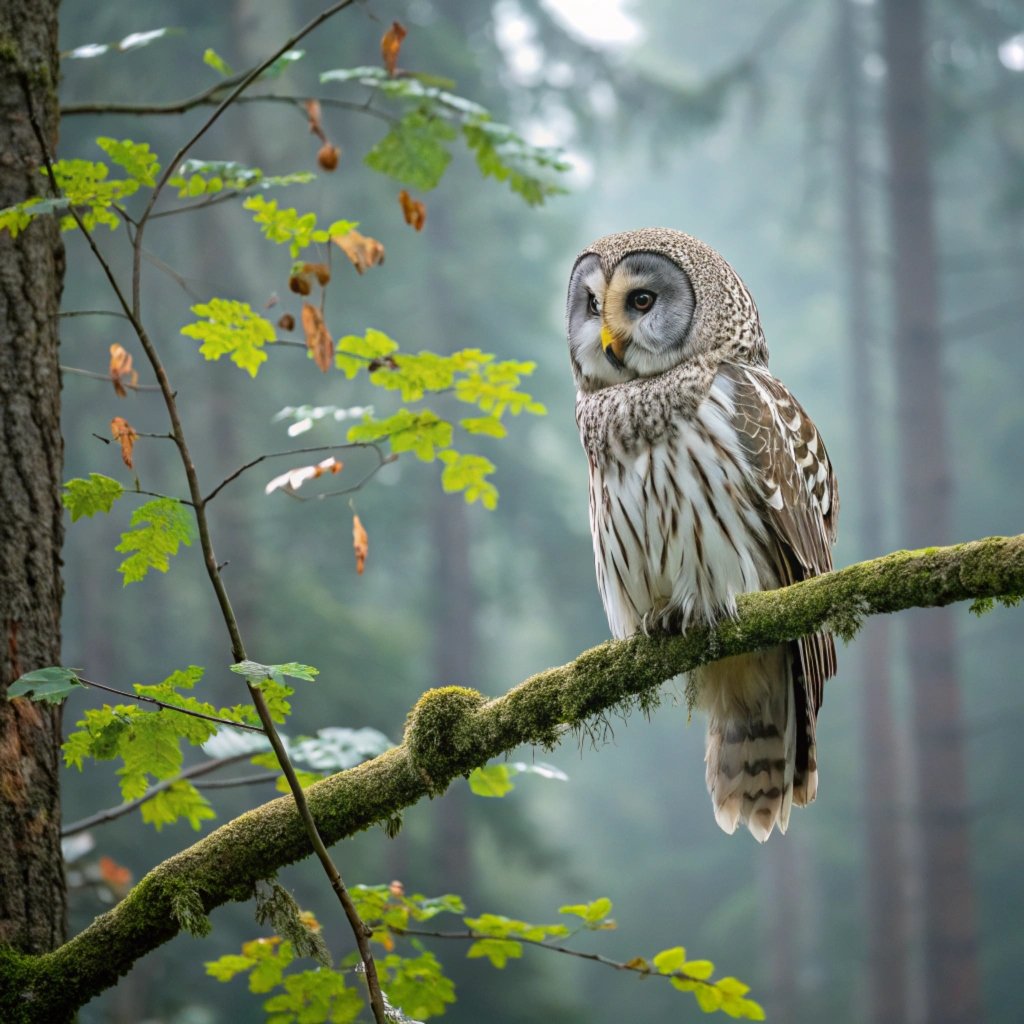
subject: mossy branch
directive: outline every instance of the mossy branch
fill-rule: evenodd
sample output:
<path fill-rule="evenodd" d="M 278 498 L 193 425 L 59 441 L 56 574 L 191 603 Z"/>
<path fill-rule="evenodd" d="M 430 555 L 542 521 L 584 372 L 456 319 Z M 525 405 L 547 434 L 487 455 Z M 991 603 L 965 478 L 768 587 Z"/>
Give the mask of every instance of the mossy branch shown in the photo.
<path fill-rule="evenodd" d="M 867 616 L 972 599 L 1015 598 L 1024 594 L 1024 535 L 1008 538 L 995 537 L 949 547 L 897 552 L 779 590 L 741 596 L 737 618 L 712 629 L 695 629 L 683 636 L 637 636 L 596 646 L 568 664 L 539 673 L 493 701 L 462 687 L 446 687 L 426 692 L 408 716 L 405 743 L 372 760 L 321 782 L 308 789 L 308 802 L 324 840 L 331 843 L 378 823 L 391 826 L 403 808 L 444 791 L 452 780 L 523 743 L 552 747 L 568 729 L 584 729 L 608 712 L 653 702 L 663 681 L 721 657 L 748 652 L 824 629 L 850 640 Z M 243 815 L 156 867 L 116 906 L 59 949 L 37 957 L 0 950 L 0 1018 L 6 1022 L 70 1019 L 75 1010 L 126 973 L 138 959 L 183 930 L 202 934 L 210 911 L 227 902 L 252 898 L 257 882 L 311 853 L 309 841 L 291 797 L 282 797 Z"/>

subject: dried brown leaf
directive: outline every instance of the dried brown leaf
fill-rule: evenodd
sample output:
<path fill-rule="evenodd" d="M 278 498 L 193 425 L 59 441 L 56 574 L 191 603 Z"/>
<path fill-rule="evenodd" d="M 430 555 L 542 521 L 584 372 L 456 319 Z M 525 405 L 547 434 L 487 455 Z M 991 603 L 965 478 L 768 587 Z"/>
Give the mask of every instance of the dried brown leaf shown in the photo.
<path fill-rule="evenodd" d="M 123 398 L 127 396 L 124 381 L 126 380 L 132 388 L 138 384 L 138 374 L 133 368 L 133 357 L 119 344 L 115 343 L 110 346 L 110 355 L 109 372 L 115 392 L 119 397 Z"/>
<path fill-rule="evenodd" d="M 404 188 L 399 194 L 399 200 L 405 221 L 417 231 L 421 231 L 425 223 L 426 215 L 426 208 L 423 202 L 412 198 Z"/>
<path fill-rule="evenodd" d="M 366 531 L 362 524 L 358 515 L 353 515 L 353 545 L 355 557 L 357 574 L 362 575 L 364 571 L 368 550 L 368 536 Z"/>
<path fill-rule="evenodd" d="M 295 319 L 293 315 L 289 313 L 284 313 L 279 319 L 277 323 L 279 328 L 284 331 L 292 331 L 295 327 Z"/>
<path fill-rule="evenodd" d="M 383 262 L 385 257 L 385 251 L 382 243 L 355 230 L 351 230 L 344 235 L 332 236 L 332 240 L 346 255 L 360 274 L 369 268 Z"/>
<path fill-rule="evenodd" d="M 317 280 L 321 287 L 326 286 L 329 282 L 331 278 L 331 273 L 329 267 L 324 263 L 304 263 L 301 268 L 302 275 L 308 275 L 312 274 Z"/>
<path fill-rule="evenodd" d="M 133 468 L 133 450 L 134 444 L 139 435 L 123 417 L 113 417 L 110 425 L 113 438 L 120 443 L 122 458 L 128 468 Z"/>
<path fill-rule="evenodd" d="M 333 340 L 327 329 L 320 310 L 309 302 L 303 304 L 302 313 L 302 323 L 306 339 L 307 347 L 318 367 L 325 373 L 329 371 L 333 362 L 334 346 Z"/>
<path fill-rule="evenodd" d="M 310 132 L 318 136 L 323 142 L 327 143 L 327 138 L 323 130 L 322 123 L 322 115 L 321 104 L 315 98 L 307 99 L 304 105 L 307 113 Z"/>
<path fill-rule="evenodd" d="M 300 295 L 309 295 L 311 291 L 311 285 L 308 279 L 304 274 L 299 273 L 297 274 L 292 274 L 289 279 L 289 289 L 293 292 Z"/>
<path fill-rule="evenodd" d="M 381 54 L 384 65 L 390 76 L 394 76 L 396 70 L 397 62 L 402 43 L 407 34 L 405 27 L 397 21 L 393 21 L 391 26 L 385 33 L 381 41 Z"/>

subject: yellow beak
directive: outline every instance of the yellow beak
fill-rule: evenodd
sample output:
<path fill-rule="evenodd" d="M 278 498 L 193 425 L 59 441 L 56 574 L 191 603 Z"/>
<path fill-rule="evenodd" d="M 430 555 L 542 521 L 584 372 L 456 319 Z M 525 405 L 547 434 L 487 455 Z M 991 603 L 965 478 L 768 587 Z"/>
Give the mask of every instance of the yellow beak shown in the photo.
<path fill-rule="evenodd" d="M 628 344 L 628 339 L 624 340 L 613 334 L 607 325 L 603 325 L 601 331 L 601 343 L 605 354 L 611 364 L 620 370 L 624 366 L 623 357 L 625 349 Z"/>

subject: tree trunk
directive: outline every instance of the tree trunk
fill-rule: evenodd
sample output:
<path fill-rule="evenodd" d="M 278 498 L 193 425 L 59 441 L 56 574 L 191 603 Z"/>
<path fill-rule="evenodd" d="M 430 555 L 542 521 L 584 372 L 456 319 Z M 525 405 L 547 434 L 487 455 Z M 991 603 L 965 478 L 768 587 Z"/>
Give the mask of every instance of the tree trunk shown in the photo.
<path fill-rule="evenodd" d="M 886 124 L 895 323 L 895 361 L 899 412 L 902 540 L 917 545 L 942 542 L 950 536 L 950 480 L 938 302 L 938 277 L 928 131 L 928 104 L 925 57 L 928 52 L 923 0 L 885 0 L 882 8 L 883 46 L 886 69 Z M 916 766 L 917 810 L 921 832 L 921 879 L 925 936 L 925 1018 L 931 1024 L 972 1024 L 982 1019 L 974 897 L 970 865 L 970 841 L 963 727 L 952 612 L 910 612 L 906 618 Z"/>
<path fill-rule="evenodd" d="M 59 498 L 62 470 L 57 314 L 63 278 L 64 252 L 55 218 L 41 216 L 13 241 L 7 232 L 0 233 L 0 593 L 0 943 L 33 953 L 49 950 L 64 940 L 66 895 L 60 844 L 59 779 L 60 715 L 58 709 L 26 701 L 6 702 L 9 684 L 25 671 L 60 663 L 60 641 L 62 510 Z M 50 148 L 55 146 L 58 115 L 57 1 L 53 0 L 7 0 L 0 8 L 0 209 L 44 192 L 43 159 L 27 113 L 26 88 Z"/>
<path fill-rule="evenodd" d="M 890 623 L 882 617 L 866 624 L 858 647 L 863 689 L 862 749 L 865 799 L 866 922 L 868 963 L 868 1020 L 873 1024 L 903 1024 L 907 1019 L 907 907 L 900 844 L 901 805 L 910 797 L 904 786 L 891 703 Z M 860 511 L 858 542 L 862 553 L 883 550 L 882 451 L 877 428 L 877 399 L 871 348 L 877 328 L 870 313 L 876 307 L 870 294 L 866 216 L 862 171 L 863 141 L 863 115 L 858 100 L 861 88 L 859 51 L 851 0 L 838 0 L 837 58 L 840 92 L 839 172 L 845 257 L 847 330 L 851 413 L 856 427 L 856 481 Z"/>

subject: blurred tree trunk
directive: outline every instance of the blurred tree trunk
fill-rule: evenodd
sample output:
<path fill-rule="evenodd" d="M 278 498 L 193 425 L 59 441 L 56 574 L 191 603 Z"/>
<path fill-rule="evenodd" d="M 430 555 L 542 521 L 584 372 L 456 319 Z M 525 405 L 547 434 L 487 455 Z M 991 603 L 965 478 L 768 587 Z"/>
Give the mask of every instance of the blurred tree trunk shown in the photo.
<path fill-rule="evenodd" d="M 60 663 L 61 551 L 63 524 L 60 497 L 63 451 L 60 429 L 60 373 L 58 365 L 58 311 L 64 272 L 64 252 L 56 219 L 41 217 L 14 241 L 7 232 L 0 234 L 0 596 L 0 904 L 0 942 L 31 953 L 49 950 L 62 942 L 66 931 L 66 892 L 60 844 L 59 776 L 60 714 L 58 709 L 25 701 L 10 704 L 5 698 L 10 683 L 25 671 Z M 0 6 L 0 132 L 0 209 L 44 191 L 43 156 L 27 115 L 26 87 L 50 148 L 55 147 L 58 117 L 57 1 L 53 0 L 9 0 Z"/>
<path fill-rule="evenodd" d="M 909 797 L 902 777 L 891 699 L 891 634 L 888 620 L 879 616 L 866 623 L 858 647 L 863 695 L 862 753 L 864 767 L 866 890 L 865 901 L 868 955 L 869 1021 L 873 1024 L 899 1024 L 907 1020 L 907 905 L 900 845 L 900 807 Z M 859 101 L 860 57 L 851 0 L 838 0 L 837 54 L 840 94 L 839 174 L 846 277 L 847 342 L 849 353 L 849 394 L 856 437 L 857 468 L 856 481 L 860 513 L 858 542 L 864 556 L 884 550 L 881 464 L 884 458 L 877 428 L 878 409 L 871 350 L 877 326 L 872 320 L 865 202 L 862 173 L 864 145 L 863 114 Z"/>
<path fill-rule="evenodd" d="M 902 542 L 919 546 L 950 539 L 950 477 L 938 302 L 938 276 L 928 129 L 928 102 L 925 59 L 928 49 L 923 0 L 885 0 L 882 7 L 889 207 L 895 324 L 895 369 L 897 381 Z M 916 767 L 917 813 L 921 831 L 921 876 L 925 938 L 925 1019 L 931 1024 L 973 1024 L 982 1019 L 974 895 L 970 864 L 969 813 L 961 703 L 952 611 L 910 611 L 906 617 Z"/>

